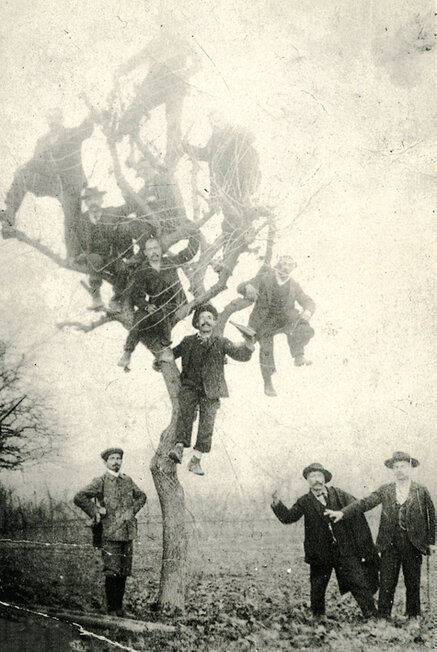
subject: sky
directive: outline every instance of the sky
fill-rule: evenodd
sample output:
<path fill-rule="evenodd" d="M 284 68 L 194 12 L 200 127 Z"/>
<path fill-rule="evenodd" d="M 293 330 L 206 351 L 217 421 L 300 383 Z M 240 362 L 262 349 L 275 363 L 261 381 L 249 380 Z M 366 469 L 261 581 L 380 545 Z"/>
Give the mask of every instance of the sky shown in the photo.
<path fill-rule="evenodd" d="M 301 469 L 312 461 L 321 461 L 334 473 L 333 483 L 360 495 L 391 478 L 383 462 L 395 450 L 406 450 L 422 461 L 416 477 L 437 492 L 435 476 L 435 282 L 436 131 L 435 44 L 432 2 L 390 0 L 266 1 L 167 3 L 109 0 L 86 3 L 75 0 L 13 0 L 2 3 L 0 29 L 3 83 L 0 89 L 0 133 L 3 155 L 0 184 L 2 202 L 16 168 L 30 158 L 37 138 L 45 132 L 45 113 L 53 106 L 63 107 L 67 125 L 78 124 L 87 114 L 78 94 L 84 89 L 97 106 L 103 107 L 111 87 L 113 70 L 155 36 L 160 24 L 169 22 L 190 41 L 203 63 L 184 105 L 183 130 L 196 145 L 208 139 L 207 111 L 215 107 L 254 132 L 263 170 L 260 200 L 274 206 L 279 230 L 274 255 L 290 251 L 298 263 L 294 276 L 318 305 L 312 323 L 316 333 L 306 352 L 314 365 L 295 369 L 283 337 L 276 338 L 278 398 L 264 397 L 256 352 L 249 364 L 230 361 L 226 370 L 231 397 L 223 400 L 204 478 L 193 477 L 184 466 L 179 473 L 189 503 L 236 496 L 241 505 L 268 495 L 276 488 L 289 500 L 305 490 Z M 119 324 L 109 324 L 89 334 L 57 329 L 59 321 L 90 320 L 89 299 L 76 273 L 63 270 L 22 243 L 0 240 L 1 335 L 28 357 L 28 382 L 43 392 L 58 411 L 60 436 L 57 453 L 19 473 L 3 474 L 3 480 L 24 494 L 49 490 L 69 497 L 89 478 L 102 472 L 99 450 L 116 442 L 126 448 L 125 467 L 157 502 L 148 466 L 169 416 L 169 405 L 162 379 L 151 369 L 152 357 L 144 349 L 135 351 L 129 375 L 116 366 L 126 334 Z M 18 214 L 18 226 L 63 254 L 61 210 L 54 200 L 27 196 Z M 107 190 L 107 204 L 120 200 L 102 134 L 97 131 L 83 147 L 83 160 L 89 183 Z M 257 260 L 244 255 L 225 292 L 216 302 L 219 307 L 235 296 L 236 285 L 257 270 Z M 160 148 L 164 132 L 164 112 L 156 110 L 146 132 Z M 185 160 L 177 171 L 184 195 L 189 200 L 189 166 Z M 174 330 L 174 343 L 192 330 L 189 319 Z M 127 98 L 145 70 L 122 83 Z M 237 332 L 228 326 L 225 334 L 237 340 Z M 246 324 L 248 309 L 237 317 Z"/>

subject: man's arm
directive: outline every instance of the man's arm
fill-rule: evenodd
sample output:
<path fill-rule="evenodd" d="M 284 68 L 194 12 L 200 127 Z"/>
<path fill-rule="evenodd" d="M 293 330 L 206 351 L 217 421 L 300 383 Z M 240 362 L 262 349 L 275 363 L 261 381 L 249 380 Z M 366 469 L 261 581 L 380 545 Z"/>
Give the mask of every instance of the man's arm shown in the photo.
<path fill-rule="evenodd" d="M 384 487 L 380 487 L 376 491 L 372 492 L 369 496 L 360 500 L 356 500 L 345 507 L 340 511 L 330 510 L 328 509 L 324 512 L 331 517 L 330 518 L 336 522 L 344 518 L 346 519 L 360 512 L 363 513 L 372 509 L 382 502 L 383 496 L 383 491 Z"/>
<path fill-rule="evenodd" d="M 235 360 L 240 361 L 248 361 L 251 357 L 254 350 L 254 345 L 248 341 L 237 344 L 233 343 L 227 338 L 223 338 L 223 349 L 224 353 Z"/>
<path fill-rule="evenodd" d="M 103 496 L 103 481 L 101 477 L 99 477 L 92 480 L 85 488 L 81 490 L 75 495 L 73 500 L 75 505 L 81 508 L 90 518 L 94 518 L 99 512 L 99 507 L 92 501 L 95 499 L 101 500 Z"/>
<path fill-rule="evenodd" d="M 133 498 L 134 502 L 133 508 L 134 514 L 138 513 L 142 508 L 145 504 L 147 500 L 146 494 L 137 486 L 135 482 L 132 481 Z"/>
<path fill-rule="evenodd" d="M 296 300 L 301 307 L 302 307 L 304 311 L 303 315 L 304 317 L 305 312 L 308 319 L 312 316 L 315 311 L 316 307 L 314 301 L 305 293 L 303 291 L 301 287 L 298 283 L 294 282 L 294 287 Z"/>
<path fill-rule="evenodd" d="M 170 263 L 175 266 L 179 266 L 184 264 L 190 261 L 197 254 L 200 244 L 200 240 L 198 230 L 189 237 L 189 238 L 187 247 L 177 254 L 168 254 L 167 258 Z"/>
<path fill-rule="evenodd" d="M 172 350 L 174 358 L 176 359 L 180 357 L 182 357 L 181 356 L 183 352 L 184 344 L 186 341 L 186 337 L 184 337 L 182 341 L 175 347 Z"/>
<path fill-rule="evenodd" d="M 295 502 L 293 506 L 289 510 L 277 497 L 276 491 L 273 495 L 273 499 L 271 507 L 276 516 L 282 523 L 287 524 L 293 523 L 299 520 L 302 516 L 304 512 L 301 504 L 299 500 Z"/>
<path fill-rule="evenodd" d="M 427 488 L 424 488 L 424 492 L 425 506 L 427 518 L 428 530 L 427 537 L 428 535 L 428 545 L 435 547 L 436 522 L 435 515 L 435 508 L 431 497 L 429 492 Z"/>

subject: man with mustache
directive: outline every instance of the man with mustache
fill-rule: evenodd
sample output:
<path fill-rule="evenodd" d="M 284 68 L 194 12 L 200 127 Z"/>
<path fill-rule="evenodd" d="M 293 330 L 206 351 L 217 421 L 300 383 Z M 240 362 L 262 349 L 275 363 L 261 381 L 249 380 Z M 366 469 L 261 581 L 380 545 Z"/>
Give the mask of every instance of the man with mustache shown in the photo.
<path fill-rule="evenodd" d="M 108 448 L 100 454 L 106 466 L 105 474 L 92 480 L 92 482 L 74 496 L 74 503 L 84 511 L 96 524 L 101 523 L 102 529 L 101 545 L 105 579 L 105 586 L 108 614 L 122 616 L 124 611 L 122 605 L 127 575 L 131 574 L 133 550 L 133 540 L 136 536 L 137 525 L 135 516 L 145 504 L 147 499 L 146 495 L 134 482 L 130 477 L 120 472 L 124 452 L 121 448 Z"/>
<path fill-rule="evenodd" d="M 159 361 L 170 361 L 174 359 L 169 347 L 171 343 L 171 331 L 177 320 L 176 313 L 179 307 L 186 303 L 186 296 L 178 275 L 178 268 L 192 259 L 197 253 L 199 246 L 199 236 L 197 227 L 193 226 L 194 231 L 188 241 L 188 246 L 177 254 L 163 254 L 160 242 L 154 238 L 150 238 L 144 242 L 144 261 L 135 272 L 129 286 L 129 295 L 137 310 L 134 315 L 134 322 L 126 340 L 123 354 L 118 363 L 123 369 L 128 369 L 131 356 L 141 338 L 155 354 Z"/>
<path fill-rule="evenodd" d="M 311 609 L 316 620 L 325 616 L 325 594 L 332 571 L 335 570 L 339 588 L 341 593 L 351 592 L 358 604 L 365 619 L 376 616 L 376 609 L 373 597 L 378 585 L 378 559 L 366 518 L 360 514 L 342 528 L 331 524 L 325 512 L 327 508 L 337 509 L 333 506 L 346 506 L 354 501 L 353 497 L 341 489 L 327 486 L 333 475 L 319 463 L 313 463 L 303 469 L 303 475 L 309 486 L 309 492 L 299 498 L 289 510 L 278 498 L 278 492 L 273 493 L 272 509 L 279 520 L 285 524 L 294 523 L 304 516 L 305 536 L 304 540 L 305 560 L 310 566 L 311 602 Z"/>
<path fill-rule="evenodd" d="M 411 480 L 412 469 L 419 465 L 419 461 L 407 453 L 398 451 L 385 461 L 385 466 L 393 471 L 394 482 L 382 485 L 367 497 L 346 506 L 339 511 L 332 507 L 327 512 L 335 523 L 346 523 L 355 516 L 382 504 L 381 518 L 376 545 L 381 555 L 381 583 L 378 604 L 378 616 L 382 619 L 390 618 L 399 573 L 402 568 L 406 589 L 406 612 L 413 626 L 420 613 L 420 581 L 422 556 L 435 553 L 435 508 L 427 488 Z"/>
<path fill-rule="evenodd" d="M 290 353 L 297 368 L 312 364 L 304 355 L 305 347 L 314 335 L 314 329 L 310 326 L 309 322 L 315 310 L 315 303 L 302 289 L 300 285 L 290 276 L 297 265 L 290 255 L 282 255 L 274 267 L 263 266 L 255 278 L 248 282 L 240 284 L 236 290 L 246 298 L 255 302 L 249 321 L 249 326 L 256 331 L 257 336 L 260 346 L 259 357 L 261 373 L 264 381 L 264 391 L 266 395 L 272 397 L 276 396 L 276 392 L 272 383 L 272 375 L 276 371 L 274 356 L 274 338 L 277 334 L 284 333 L 287 337 Z M 301 307 L 301 312 L 296 307 L 296 303 Z"/>
<path fill-rule="evenodd" d="M 229 396 L 224 374 L 225 355 L 239 361 L 248 361 L 251 357 L 254 347 L 251 337 L 247 335 L 246 342 L 239 344 L 235 344 L 225 337 L 218 336 L 213 333 L 218 315 L 217 310 L 210 304 L 203 304 L 196 308 L 192 321 L 193 326 L 199 333 L 185 337 L 173 350 L 174 359 L 182 358 L 181 385 L 179 396 L 179 411 L 176 428 L 176 444 L 168 456 L 176 463 L 181 463 L 184 449 L 191 446 L 192 431 L 197 409 L 199 410 L 199 422 L 196 443 L 187 469 L 198 475 L 204 475 L 200 462 L 203 453 L 210 452 L 216 414 L 220 404 L 220 398 Z"/>

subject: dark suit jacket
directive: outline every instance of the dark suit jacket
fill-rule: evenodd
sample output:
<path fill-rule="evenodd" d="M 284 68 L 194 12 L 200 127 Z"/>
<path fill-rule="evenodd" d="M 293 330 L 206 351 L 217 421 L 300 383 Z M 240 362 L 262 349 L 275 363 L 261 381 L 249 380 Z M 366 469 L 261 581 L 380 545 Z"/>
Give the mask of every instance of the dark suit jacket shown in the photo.
<path fill-rule="evenodd" d="M 427 488 L 412 481 L 406 507 L 406 525 L 408 537 L 413 546 L 417 548 L 422 554 L 428 554 L 429 550 L 428 546 L 435 543 L 435 509 L 430 495 Z M 379 530 L 376 543 L 379 551 L 385 551 L 392 541 L 396 523 L 396 483 L 384 484 L 368 496 L 347 506 L 343 510 L 346 519 L 358 513 L 367 511 L 382 503 L 382 509 Z"/>
<path fill-rule="evenodd" d="M 286 303 L 283 316 L 276 315 L 273 311 L 273 295 L 274 289 L 277 284 L 274 270 L 268 266 L 264 266 L 256 276 L 247 283 L 241 284 L 237 287 L 238 292 L 244 294 L 245 286 L 249 284 L 253 286 L 257 291 L 257 298 L 253 309 L 249 319 L 249 326 L 255 330 L 260 338 L 264 334 L 273 332 L 280 326 L 281 318 L 284 323 L 293 324 L 297 321 L 300 313 L 295 306 L 296 301 L 304 310 L 308 310 L 312 314 L 315 310 L 315 303 L 308 295 L 304 293 L 301 287 L 295 280 L 290 278 L 289 287 L 289 292 Z"/>
<path fill-rule="evenodd" d="M 234 344 L 227 338 L 216 336 L 211 336 L 206 357 L 202 370 L 202 377 L 204 389 L 206 396 L 211 399 L 215 399 L 229 396 L 224 373 L 225 356 L 227 355 L 236 360 L 241 361 L 248 361 L 251 357 L 253 351 L 244 344 Z M 182 385 L 191 385 L 187 372 L 191 365 L 193 348 L 198 345 L 198 335 L 187 336 L 172 350 L 175 358 L 182 357 L 182 364 L 181 381 Z"/>
<path fill-rule="evenodd" d="M 377 576 L 377 570 L 378 564 L 377 555 L 370 530 L 364 515 L 348 523 L 341 522 L 329 526 L 329 519 L 324 514 L 325 506 L 310 492 L 300 497 L 289 510 L 282 502 L 272 508 L 278 519 L 285 524 L 294 523 L 304 516 L 304 541 L 305 561 L 311 565 L 321 565 L 333 563 L 338 556 L 354 556 L 367 565 L 369 584 L 375 592 L 378 583 Z M 353 496 L 336 487 L 328 487 L 327 507 L 334 509 L 351 503 L 355 500 Z M 347 591 L 348 587 L 340 586 L 340 590 Z M 336 542 L 332 543 L 334 535 Z"/>
<path fill-rule="evenodd" d="M 132 540 L 136 534 L 136 523 L 135 514 L 143 507 L 147 500 L 146 495 L 134 482 L 128 475 L 120 474 L 118 478 L 106 472 L 105 474 L 92 480 L 87 486 L 76 494 L 73 502 L 84 511 L 90 518 L 94 518 L 98 508 L 93 500 L 97 500 L 100 505 L 106 507 L 107 513 L 102 519 L 103 533 L 103 540 L 122 541 Z"/>

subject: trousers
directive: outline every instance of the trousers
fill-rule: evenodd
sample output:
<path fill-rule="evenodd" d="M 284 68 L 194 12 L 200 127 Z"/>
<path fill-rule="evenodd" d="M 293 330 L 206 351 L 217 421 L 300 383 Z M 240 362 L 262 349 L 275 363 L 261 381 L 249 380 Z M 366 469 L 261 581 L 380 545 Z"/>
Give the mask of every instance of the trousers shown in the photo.
<path fill-rule="evenodd" d="M 392 544 L 381 554 L 380 577 L 380 587 L 378 605 L 378 616 L 385 618 L 389 618 L 392 609 L 395 591 L 398 581 L 400 569 L 402 569 L 406 590 L 406 614 L 411 617 L 420 615 L 420 586 L 422 555 L 410 542 L 406 534 L 401 537 L 396 537 Z"/>
<path fill-rule="evenodd" d="M 373 596 L 363 569 L 359 561 L 356 557 L 342 557 L 330 563 L 319 565 L 310 565 L 310 572 L 311 596 L 311 609 L 314 615 L 319 616 L 325 614 L 325 597 L 326 591 L 333 568 L 335 571 L 338 582 L 346 585 L 351 592 L 361 610 L 364 617 L 368 617 L 376 615 L 376 609 Z"/>
<path fill-rule="evenodd" d="M 112 283 L 114 292 L 114 298 L 120 298 L 127 285 L 128 279 L 128 272 L 125 265 L 117 258 L 111 261 L 112 256 L 108 258 L 96 253 L 91 253 L 86 255 L 87 268 L 89 275 L 89 282 L 92 293 L 101 287 L 103 280 L 103 272 L 110 273 L 113 279 Z"/>
<path fill-rule="evenodd" d="M 180 390 L 179 397 L 179 410 L 176 427 L 176 441 L 184 444 L 184 447 L 190 448 L 191 444 L 193 426 L 197 410 L 199 411 L 199 421 L 196 442 L 194 449 L 204 453 L 210 453 L 215 420 L 217 411 L 220 405 L 220 399 L 209 399 L 202 390 L 192 387 L 183 385 Z"/>
<path fill-rule="evenodd" d="M 154 313 L 151 314 L 144 309 L 138 309 L 134 314 L 133 324 L 129 331 L 124 348 L 126 352 L 132 353 L 135 349 L 139 342 L 143 340 L 147 347 L 153 352 L 157 352 L 171 345 L 171 334 L 172 326 L 171 319 L 164 309 L 159 309 Z"/>
<path fill-rule="evenodd" d="M 295 358 L 304 354 L 304 348 L 315 334 L 314 330 L 307 321 L 299 321 L 296 325 L 288 324 L 284 326 L 279 330 L 269 333 L 261 334 L 259 341 L 260 348 L 259 355 L 260 366 L 263 374 L 271 376 L 276 370 L 274 355 L 274 335 L 281 333 L 286 334 L 291 357 Z"/>
<path fill-rule="evenodd" d="M 125 577 L 131 575 L 133 552 L 133 543 L 132 539 L 127 541 L 104 541 L 102 547 L 103 572 L 106 576 L 115 577 Z"/>

